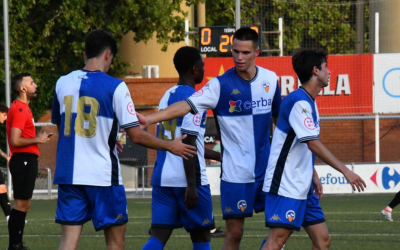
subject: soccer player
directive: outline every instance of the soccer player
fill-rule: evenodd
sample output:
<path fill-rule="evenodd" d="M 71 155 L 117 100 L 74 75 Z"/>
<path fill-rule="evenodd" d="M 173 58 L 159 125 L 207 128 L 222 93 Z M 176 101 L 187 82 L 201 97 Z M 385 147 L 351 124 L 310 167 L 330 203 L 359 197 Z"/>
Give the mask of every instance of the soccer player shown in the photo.
<path fill-rule="evenodd" d="M 124 128 L 130 139 L 134 142 L 147 147 L 160 150 L 167 150 L 184 158 L 193 156 L 196 148 L 179 142 L 186 136 L 178 137 L 172 141 L 161 140 L 140 128 L 135 109 L 129 90 L 124 82 L 106 74 L 117 51 L 117 44 L 115 38 L 106 31 L 99 29 L 88 33 L 85 38 L 85 49 L 84 56 L 87 61 L 83 69 L 74 71 L 58 80 L 55 89 L 52 114 L 52 122 L 58 125 L 59 135 L 54 183 L 59 185 L 58 190 L 58 199 L 56 215 L 56 223 L 61 224 L 62 235 L 59 249 L 76 249 L 83 226 L 87 221 L 92 220 L 95 230 L 104 230 L 107 249 L 124 249 L 126 224 L 128 220 L 126 196 L 122 180 L 116 145 L 118 127 Z"/>
<path fill-rule="evenodd" d="M 5 184 L 5 180 L 2 173 L 0 173 L 0 205 L 5 215 L 7 221 L 8 221 L 10 213 L 11 213 L 10 203 L 8 199 L 7 192 L 7 188 Z M 7 119 L 8 107 L 4 104 L 0 103 L 0 123 L 3 124 L 6 120 Z M 7 160 L 8 163 L 9 159 L 9 156 L 0 149 L 0 155 Z"/>
<path fill-rule="evenodd" d="M 299 89 L 291 93 L 283 99 L 280 111 L 278 123 L 273 136 L 270 155 L 263 190 L 267 192 L 266 199 L 265 216 L 266 226 L 270 228 L 268 239 L 262 250 L 281 249 L 294 230 L 299 230 L 302 225 L 313 242 L 313 249 L 329 249 L 330 240 L 323 213 L 316 195 L 313 191 L 312 182 L 319 183 L 314 167 L 315 155 L 327 164 L 342 173 L 354 189 L 364 190 L 365 182 L 356 174 L 350 170 L 334 156 L 330 152 L 319 140 L 320 120 L 315 99 L 322 88 L 328 86 L 330 72 L 327 66 L 327 54 L 321 51 L 301 50 L 292 57 L 293 68 L 300 80 L 302 85 Z"/>
<path fill-rule="evenodd" d="M 29 73 L 22 73 L 15 76 L 11 79 L 12 88 L 18 97 L 11 105 L 7 116 L 8 120 L 6 124 L 7 138 L 12 156 L 9 162 L 9 168 L 11 173 L 13 186 L 14 200 L 13 208 L 11 211 L 8 223 L 9 237 L 9 250 L 22 250 L 27 249 L 22 242 L 26 215 L 30 209 L 33 192 L 38 171 L 38 163 L 39 149 L 38 144 L 49 142 L 49 134 L 43 133 L 36 136 L 33 116 L 29 107 L 29 103 L 37 97 L 37 86 L 31 77 Z"/>
<path fill-rule="evenodd" d="M 140 118 L 142 126 L 182 116 L 190 112 L 194 114 L 201 113 L 208 109 L 213 109 L 221 137 L 222 174 L 221 189 L 221 206 L 226 226 L 224 245 L 224 249 L 238 249 L 243 235 L 245 217 L 253 216 L 253 211 L 258 212 L 264 211 L 265 203 L 265 194 L 262 190 L 263 181 L 267 165 L 270 148 L 269 138 L 271 118 L 278 116 L 281 99 L 277 75 L 273 72 L 255 65 L 255 59 L 259 55 L 258 38 L 258 33 L 249 28 L 240 28 L 234 34 L 232 51 L 235 67 L 229 70 L 222 75 L 212 79 L 201 89 L 185 101 L 178 102 L 159 112 Z"/>
<path fill-rule="evenodd" d="M 194 250 L 205 250 L 210 249 L 210 228 L 213 224 L 212 202 L 210 188 L 206 173 L 206 166 L 204 156 L 209 159 L 220 160 L 220 154 L 204 147 L 204 138 L 207 110 L 201 113 L 190 114 L 174 119 L 158 123 L 157 133 L 159 138 L 169 141 L 183 134 L 188 134 L 183 142 L 190 145 L 197 146 L 197 156 L 186 160 L 165 151 L 157 151 L 157 157 L 152 178 L 152 220 L 151 237 L 143 248 L 145 250 L 162 250 L 166 244 L 174 228 L 184 227 L 190 234 Z M 175 67 L 179 74 L 179 81 L 177 85 L 167 90 L 160 102 L 159 109 L 164 109 L 176 102 L 185 100 L 196 92 L 194 86 L 202 82 L 204 75 L 204 61 L 198 49 L 191 47 L 182 47 L 176 52 L 173 60 Z"/>
<path fill-rule="evenodd" d="M 400 192 L 398 192 L 390 203 L 389 203 L 387 207 L 382 210 L 381 213 L 388 221 L 393 221 L 392 216 L 392 209 L 394 209 L 399 203 L 400 205 Z"/>

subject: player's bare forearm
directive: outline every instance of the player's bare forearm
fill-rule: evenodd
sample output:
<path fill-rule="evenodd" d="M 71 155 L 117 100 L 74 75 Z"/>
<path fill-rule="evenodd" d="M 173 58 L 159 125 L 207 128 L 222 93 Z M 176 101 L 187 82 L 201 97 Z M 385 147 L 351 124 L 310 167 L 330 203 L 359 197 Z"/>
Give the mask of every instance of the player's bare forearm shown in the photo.
<path fill-rule="evenodd" d="M 46 132 L 42 134 L 39 134 L 37 137 L 33 138 L 24 138 L 20 135 L 22 135 L 22 130 L 18 128 L 13 128 L 15 127 L 11 128 L 10 144 L 14 147 L 23 147 L 35 144 L 47 143 L 45 142 L 49 141 L 48 135 Z"/>
<path fill-rule="evenodd" d="M 196 188 L 196 157 L 192 157 L 187 159 L 183 159 L 184 168 L 185 174 L 187 181 L 187 188 L 186 188 L 184 204 L 187 209 L 191 209 L 195 207 L 197 203 L 198 196 Z M 198 137 L 191 135 L 187 135 L 187 137 L 182 140 L 182 142 L 189 145 L 194 146 L 196 145 L 196 138 Z"/>
<path fill-rule="evenodd" d="M 146 116 L 147 123 L 148 125 L 156 123 L 163 121 L 170 120 L 175 118 L 184 116 L 185 115 L 191 111 L 191 108 L 189 104 L 185 101 L 181 101 L 173 104 L 164 109 Z"/>
<path fill-rule="evenodd" d="M 346 173 L 350 170 L 332 154 L 319 140 L 312 140 L 307 142 L 308 148 L 319 158 L 324 162 L 332 167 L 342 173 Z"/>
<path fill-rule="evenodd" d="M 276 126 L 278 121 L 278 117 L 274 117 L 273 115 L 272 119 L 275 126 Z"/>
<path fill-rule="evenodd" d="M 180 141 L 186 137 L 184 136 L 177 138 L 173 141 L 165 141 L 158 138 L 148 132 L 143 130 L 138 126 L 125 129 L 131 140 L 135 143 L 152 149 L 168 151 L 176 155 L 180 156 L 184 158 L 193 157 L 196 153 L 196 148 L 192 146 L 184 144 Z"/>
<path fill-rule="evenodd" d="M 215 160 L 221 162 L 221 156 L 220 152 L 215 151 L 207 148 L 205 148 L 205 158 L 211 160 Z"/>
<path fill-rule="evenodd" d="M 364 180 L 350 170 L 331 153 L 319 140 L 312 140 L 307 142 L 308 148 L 318 157 L 324 162 L 343 174 L 344 176 L 353 188 L 353 190 L 358 189 L 358 191 L 364 190 L 366 186 Z"/>
<path fill-rule="evenodd" d="M 321 199 L 323 194 L 323 187 L 319 179 L 319 177 L 314 167 L 313 175 L 313 179 L 312 179 L 314 190 L 315 193 L 318 198 Z"/>

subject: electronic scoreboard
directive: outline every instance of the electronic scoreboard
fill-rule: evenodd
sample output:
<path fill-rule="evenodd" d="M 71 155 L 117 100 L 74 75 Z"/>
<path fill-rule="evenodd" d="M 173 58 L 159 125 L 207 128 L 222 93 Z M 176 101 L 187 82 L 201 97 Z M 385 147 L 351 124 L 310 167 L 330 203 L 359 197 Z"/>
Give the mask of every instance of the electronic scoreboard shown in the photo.
<path fill-rule="evenodd" d="M 199 27 L 200 47 L 200 52 L 203 54 L 222 54 L 231 53 L 231 48 L 233 41 L 233 37 L 236 30 L 234 26 L 211 26 L 207 27 Z M 245 26 L 249 27 L 259 33 L 259 26 Z M 261 38 L 259 35 L 259 44 L 261 44 Z"/>

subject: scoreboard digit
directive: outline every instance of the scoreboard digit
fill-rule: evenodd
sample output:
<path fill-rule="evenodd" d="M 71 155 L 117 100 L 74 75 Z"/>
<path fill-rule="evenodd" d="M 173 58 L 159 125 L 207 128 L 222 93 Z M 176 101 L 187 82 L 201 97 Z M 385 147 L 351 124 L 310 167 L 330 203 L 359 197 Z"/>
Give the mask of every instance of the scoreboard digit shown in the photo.
<path fill-rule="evenodd" d="M 212 26 L 208 27 L 199 27 L 200 45 L 200 52 L 203 54 L 222 54 L 231 53 L 231 47 L 233 43 L 233 37 L 236 30 L 234 26 Z M 259 26 L 250 26 L 250 28 L 255 30 L 259 34 Z M 260 39 L 259 38 L 259 43 L 261 44 Z"/>

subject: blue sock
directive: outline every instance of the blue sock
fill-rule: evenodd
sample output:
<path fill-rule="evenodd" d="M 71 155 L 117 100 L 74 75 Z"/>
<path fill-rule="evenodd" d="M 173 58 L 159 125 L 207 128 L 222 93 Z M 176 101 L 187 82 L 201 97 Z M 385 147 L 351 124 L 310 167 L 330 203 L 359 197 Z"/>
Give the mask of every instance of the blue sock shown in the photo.
<path fill-rule="evenodd" d="M 260 250 L 262 249 L 266 242 L 266 240 L 264 239 L 261 245 Z"/>
<path fill-rule="evenodd" d="M 193 250 L 211 250 L 210 242 L 204 242 L 202 243 L 193 243 Z"/>
<path fill-rule="evenodd" d="M 154 237 L 151 237 L 142 249 L 143 250 L 163 250 L 164 246 L 162 242 L 158 239 Z"/>

